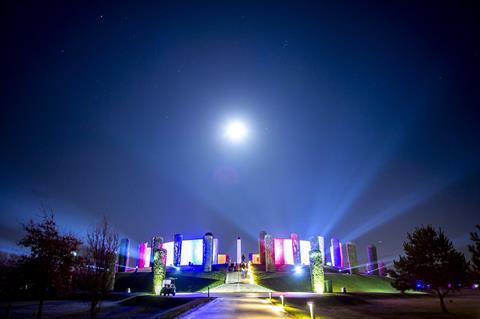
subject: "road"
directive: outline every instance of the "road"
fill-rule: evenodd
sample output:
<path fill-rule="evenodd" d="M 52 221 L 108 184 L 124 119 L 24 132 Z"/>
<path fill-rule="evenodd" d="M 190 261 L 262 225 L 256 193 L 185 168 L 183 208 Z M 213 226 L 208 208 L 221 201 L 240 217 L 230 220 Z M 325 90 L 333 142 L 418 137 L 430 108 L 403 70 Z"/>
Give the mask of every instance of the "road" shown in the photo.
<path fill-rule="evenodd" d="M 239 318 L 258 319 L 285 318 L 289 318 L 288 314 L 280 307 L 272 305 L 268 300 L 262 298 L 258 298 L 238 296 L 236 297 L 231 296 L 227 297 L 220 297 L 193 311 L 181 317 L 183 319 L 205 318 L 212 319 L 222 319 Z"/>

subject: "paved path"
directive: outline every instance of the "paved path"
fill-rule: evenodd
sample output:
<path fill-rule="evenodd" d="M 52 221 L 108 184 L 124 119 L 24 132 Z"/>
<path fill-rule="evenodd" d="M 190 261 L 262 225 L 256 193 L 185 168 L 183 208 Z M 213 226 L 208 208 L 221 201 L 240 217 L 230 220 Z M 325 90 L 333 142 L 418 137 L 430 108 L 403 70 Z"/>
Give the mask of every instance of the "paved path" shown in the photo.
<path fill-rule="evenodd" d="M 286 312 L 280 307 L 272 305 L 269 301 L 264 299 L 238 296 L 239 297 L 220 297 L 193 311 L 181 317 L 183 319 L 205 318 L 212 319 L 226 319 L 237 318 L 260 319 L 285 318 L 290 318 Z"/>
<path fill-rule="evenodd" d="M 210 293 L 260 293 L 267 293 L 273 290 L 271 290 L 259 285 L 254 284 L 250 284 L 248 278 L 242 278 L 241 272 L 228 272 L 226 278 L 226 283 L 210 289 Z"/>

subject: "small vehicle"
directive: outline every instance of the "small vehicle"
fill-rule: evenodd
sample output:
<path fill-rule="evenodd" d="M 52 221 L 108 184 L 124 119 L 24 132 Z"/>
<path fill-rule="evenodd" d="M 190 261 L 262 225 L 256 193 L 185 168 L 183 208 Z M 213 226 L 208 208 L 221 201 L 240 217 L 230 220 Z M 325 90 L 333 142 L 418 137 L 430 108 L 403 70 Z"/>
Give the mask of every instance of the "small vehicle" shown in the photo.
<path fill-rule="evenodd" d="M 175 296 L 176 292 L 175 282 L 174 284 L 174 282 L 175 278 L 167 278 L 169 279 L 165 279 L 162 284 L 162 288 L 160 292 L 160 295 L 167 296 L 171 296 L 169 295 Z"/>

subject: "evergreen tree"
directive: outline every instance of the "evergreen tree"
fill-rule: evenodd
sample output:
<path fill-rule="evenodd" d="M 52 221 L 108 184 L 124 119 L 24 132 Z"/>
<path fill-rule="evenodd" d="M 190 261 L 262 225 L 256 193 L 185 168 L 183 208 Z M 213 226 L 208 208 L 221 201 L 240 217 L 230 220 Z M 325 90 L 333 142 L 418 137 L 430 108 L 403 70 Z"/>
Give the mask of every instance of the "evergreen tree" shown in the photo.
<path fill-rule="evenodd" d="M 415 288 L 415 284 L 419 283 L 423 286 L 435 292 L 439 298 L 442 311 L 447 312 L 444 301 L 444 297 L 452 290 L 456 289 L 465 283 L 468 265 L 463 254 L 457 251 L 442 230 L 436 230 L 431 226 L 424 226 L 416 228 L 412 234 L 408 233 L 408 240 L 403 244 L 405 255 L 400 257 L 398 261 L 394 261 L 395 270 L 399 275 L 394 284 L 400 284 L 401 281 L 410 283 L 410 288 Z"/>
<path fill-rule="evenodd" d="M 471 232 L 470 234 L 470 238 L 473 242 L 473 244 L 469 245 L 468 244 L 469 251 L 470 251 L 472 255 L 471 262 L 471 269 L 470 267 L 472 278 L 477 284 L 480 279 L 480 235 L 476 232 Z M 479 231 L 480 229 L 480 224 L 475 226 Z"/>

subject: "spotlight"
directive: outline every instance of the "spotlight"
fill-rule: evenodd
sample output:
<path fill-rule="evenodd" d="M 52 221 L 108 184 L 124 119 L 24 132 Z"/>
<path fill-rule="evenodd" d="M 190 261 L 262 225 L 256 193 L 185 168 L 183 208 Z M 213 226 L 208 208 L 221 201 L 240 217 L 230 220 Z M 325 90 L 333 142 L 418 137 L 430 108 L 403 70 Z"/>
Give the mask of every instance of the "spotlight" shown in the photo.
<path fill-rule="evenodd" d="M 294 271 L 296 275 L 301 275 L 303 272 L 303 267 L 299 265 L 297 265 L 296 267 L 295 265 Z"/>

